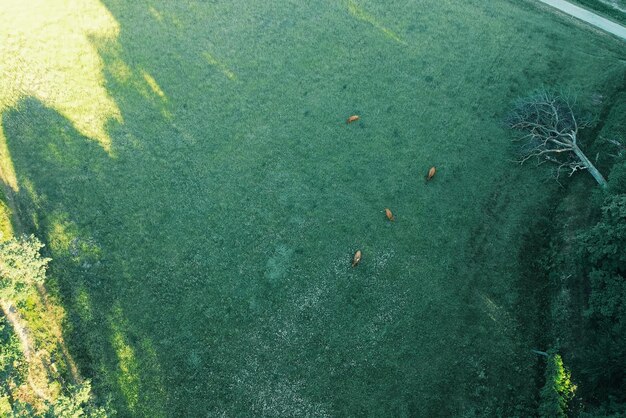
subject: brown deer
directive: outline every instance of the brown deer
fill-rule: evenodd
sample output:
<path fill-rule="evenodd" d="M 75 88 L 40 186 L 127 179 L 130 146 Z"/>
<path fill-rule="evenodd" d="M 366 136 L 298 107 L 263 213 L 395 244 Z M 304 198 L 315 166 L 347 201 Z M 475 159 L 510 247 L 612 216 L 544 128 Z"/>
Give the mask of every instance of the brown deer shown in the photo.
<path fill-rule="evenodd" d="M 436 172 L 436 168 L 434 166 L 429 169 L 426 179 L 426 181 L 429 181 L 435 176 Z"/>
<path fill-rule="evenodd" d="M 358 265 L 361 260 L 362 254 L 360 250 L 357 250 L 353 258 L 352 263 L 352 267 L 356 267 Z"/>

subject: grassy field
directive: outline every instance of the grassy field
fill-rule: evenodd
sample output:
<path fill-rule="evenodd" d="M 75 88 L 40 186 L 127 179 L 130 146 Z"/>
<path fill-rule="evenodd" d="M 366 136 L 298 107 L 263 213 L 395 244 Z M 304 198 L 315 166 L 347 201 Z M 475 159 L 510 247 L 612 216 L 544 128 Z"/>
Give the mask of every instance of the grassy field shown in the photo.
<path fill-rule="evenodd" d="M 594 11 L 595 12 L 623 25 L 626 25 L 626 0 L 572 0 L 572 2 L 578 4 Z"/>
<path fill-rule="evenodd" d="M 533 248 L 530 231 L 559 189 L 541 170 L 511 164 L 511 145 L 501 120 L 513 99 L 541 86 L 564 85 L 586 96 L 612 94 L 611 80 L 625 70 L 623 43 L 575 27 L 529 2 L 500 0 L 436 1 L 184 1 L 32 1 L 36 14 L 17 0 L 9 0 L 0 18 L 0 98 L 3 180 L 13 190 L 21 222 L 44 240 L 52 260 L 49 288 L 66 309 L 65 337 L 82 371 L 102 400 L 109 398 L 120 416 L 529 416 L 535 406 L 541 362 L 529 352 L 540 342 L 533 327 L 543 316 L 529 298 Z M 426 185 L 423 177 L 432 164 L 438 167 L 436 178 Z M 360 266 L 351 269 L 350 261 L 357 248 L 364 253 Z M 362 120 L 346 126 L 345 118 L 358 113 Z M 384 207 L 392 209 L 397 221 L 387 222 Z"/>

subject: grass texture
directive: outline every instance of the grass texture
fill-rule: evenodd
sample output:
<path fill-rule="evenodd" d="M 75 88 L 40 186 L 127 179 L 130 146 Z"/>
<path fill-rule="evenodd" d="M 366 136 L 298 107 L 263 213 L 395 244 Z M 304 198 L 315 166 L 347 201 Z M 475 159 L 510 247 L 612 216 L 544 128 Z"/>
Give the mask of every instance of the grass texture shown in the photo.
<path fill-rule="evenodd" d="M 544 85 L 564 85 L 586 94 L 611 94 L 611 79 L 624 72 L 623 45 L 573 26 L 529 2 L 500 0 L 336 1 L 82 1 L 24 1 L 8 0 L 0 17 L 0 92 L 2 177 L 13 192 L 22 222 L 45 240 L 52 259 L 49 288 L 66 309 L 65 337 L 81 370 L 103 401 L 108 395 L 121 416 L 449 416 L 532 415 L 537 399 L 537 360 L 530 351 L 536 343 L 528 325 L 542 318 L 527 297 L 528 229 L 557 186 L 536 169 L 511 164 L 511 145 L 501 120 L 514 99 Z M 426 185 L 423 178 L 431 165 L 438 167 L 436 177 Z M 358 248 L 364 255 L 355 269 L 349 263 Z M 344 123 L 352 113 L 362 116 L 358 123 Z M 385 207 L 392 209 L 396 222 L 386 220 Z"/>
<path fill-rule="evenodd" d="M 626 25 L 626 1 L 622 0 L 573 0 L 573 2 L 592 10 L 614 21 L 623 25 Z"/>

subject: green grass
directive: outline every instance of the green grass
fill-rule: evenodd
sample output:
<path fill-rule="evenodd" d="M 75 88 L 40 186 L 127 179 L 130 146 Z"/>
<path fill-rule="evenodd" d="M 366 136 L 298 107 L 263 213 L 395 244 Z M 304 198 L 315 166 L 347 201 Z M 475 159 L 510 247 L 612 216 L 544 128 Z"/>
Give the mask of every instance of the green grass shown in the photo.
<path fill-rule="evenodd" d="M 624 71 L 622 44 L 584 32 L 529 3 L 508 1 L 326 2 L 162 2 L 86 1 L 78 12 L 59 0 L 51 24 L 44 13 L 30 18 L 36 25 L 11 38 L 0 28 L 1 39 L 37 58 L 11 61 L 5 49 L 8 74 L 29 86 L 2 97 L 2 124 L 12 161 L 3 163 L 5 182 L 12 186 L 7 167 L 13 168 L 21 219 L 46 241 L 51 254 L 50 289 L 57 293 L 67 312 L 66 337 L 81 368 L 102 400 L 109 395 L 121 416 L 291 415 L 296 416 L 529 416 L 537 404 L 536 360 L 529 351 L 537 342 L 527 323 L 542 316 L 524 301 L 528 265 L 522 253 L 531 218 L 558 188 L 539 171 L 510 163 L 510 142 L 501 120 L 513 99 L 543 85 L 566 85 L 586 94 L 611 92 L 610 80 Z M 66 41 L 59 52 L 40 48 L 50 36 Z M 32 81 L 48 73 L 52 94 Z M 429 185 L 422 178 L 433 164 L 439 171 Z M 364 259 L 354 270 L 349 263 L 358 248 Z M 95 29 L 80 26 L 92 16 L 101 16 Z M 389 224 L 382 210 L 389 206 L 397 220 Z M 350 114 L 360 114 L 360 122 L 344 124 Z"/>
<path fill-rule="evenodd" d="M 626 1 L 622 0 L 573 0 L 571 1 L 592 10 L 610 19 L 623 25 L 626 25 Z"/>

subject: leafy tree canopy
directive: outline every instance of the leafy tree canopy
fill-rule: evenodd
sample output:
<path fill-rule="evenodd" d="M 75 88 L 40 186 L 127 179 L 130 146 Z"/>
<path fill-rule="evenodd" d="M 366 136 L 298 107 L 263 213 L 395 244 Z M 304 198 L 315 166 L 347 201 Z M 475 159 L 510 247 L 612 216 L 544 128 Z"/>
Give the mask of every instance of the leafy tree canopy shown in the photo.
<path fill-rule="evenodd" d="M 21 287 L 31 284 L 44 282 L 47 263 L 51 260 L 41 256 L 40 250 L 44 245 L 33 235 L 18 238 L 12 238 L 6 241 L 0 242 L 0 291 L 3 297 L 14 297 Z"/>

